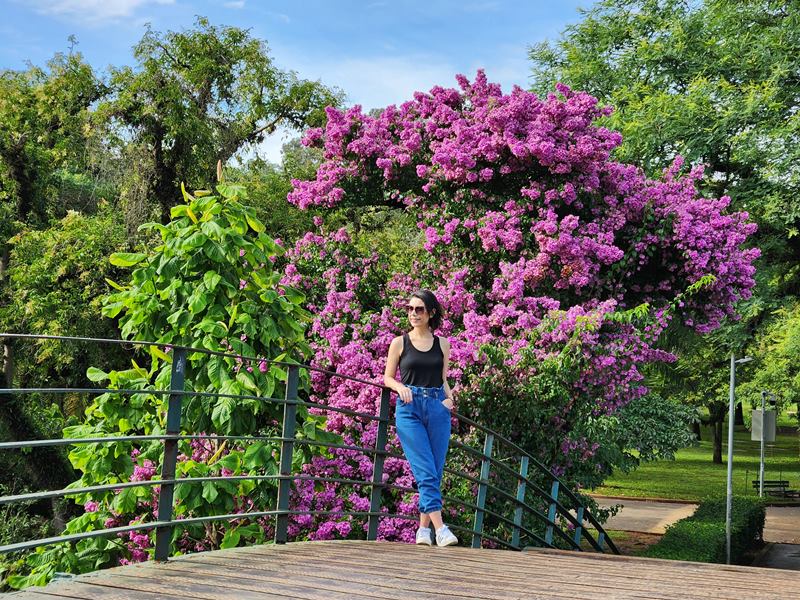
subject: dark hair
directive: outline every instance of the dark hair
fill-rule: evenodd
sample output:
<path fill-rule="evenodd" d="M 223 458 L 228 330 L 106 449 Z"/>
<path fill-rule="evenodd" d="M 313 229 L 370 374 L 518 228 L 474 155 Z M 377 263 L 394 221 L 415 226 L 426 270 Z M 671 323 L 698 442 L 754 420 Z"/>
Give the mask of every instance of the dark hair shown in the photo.
<path fill-rule="evenodd" d="M 429 325 L 432 330 L 439 328 L 441 324 L 443 313 L 442 307 L 438 300 L 432 292 L 426 289 L 422 289 L 411 294 L 410 298 L 417 298 L 423 302 L 430 318 Z"/>

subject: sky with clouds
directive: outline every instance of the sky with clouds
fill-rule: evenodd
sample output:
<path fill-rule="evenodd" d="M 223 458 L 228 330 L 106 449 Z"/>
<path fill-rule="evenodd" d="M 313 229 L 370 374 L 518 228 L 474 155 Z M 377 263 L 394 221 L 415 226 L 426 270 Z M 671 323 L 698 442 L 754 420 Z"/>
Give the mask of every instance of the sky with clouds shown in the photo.
<path fill-rule="evenodd" d="M 277 65 L 344 90 L 350 103 L 357 103 L 368 109 L 405 101 L 415 90 L 426 90 L 435 85 L 454 85 L 454 75 L 461 72 L 471 77 L 479 67 L 485 69 L 490 80 L 500 82 L 506 91 L 515 84 L 525 87 L 529 82 L 528 46 L 539 41 L 557 38 L 566 26 L 580 20 L 579 7 L 588 8 L 593 0 L 147 0 L 0 0 L 4 9 L 0 27 L 0 69 L 21 69 L 29 62 L 42 65 L 52 54 L 69 49 L 68 36 L 75 35 L 78 49 L 99 72 L 109 65 L 132 64 L 131 47 L 139 40 L 147 23 L 159 31 L 190 28 L 196 15 L 207 16 L 213 24 L 249 28 L 253 36 L 266 40 Z M 280 135 L 267 144 L 266 154 L 276 159 L 281 142 Z"/>

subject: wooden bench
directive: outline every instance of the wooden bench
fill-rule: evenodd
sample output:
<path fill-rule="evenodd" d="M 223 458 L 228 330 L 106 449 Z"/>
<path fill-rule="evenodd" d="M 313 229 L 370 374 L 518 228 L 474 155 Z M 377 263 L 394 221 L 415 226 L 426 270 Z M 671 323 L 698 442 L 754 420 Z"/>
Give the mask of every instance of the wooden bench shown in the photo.
<path fill-rule="evenodd" d="M 796 497 L 800 496 L 800 491 L 789 489 L 789 480 L 765 480 L 763 482 L 763 489 L 765 493 L 772 496 L 785 497 Z M 752 483 L 753 487 L 757 492 L 760 488 L 760 484 L 759 480 L 753 480 Z"/>

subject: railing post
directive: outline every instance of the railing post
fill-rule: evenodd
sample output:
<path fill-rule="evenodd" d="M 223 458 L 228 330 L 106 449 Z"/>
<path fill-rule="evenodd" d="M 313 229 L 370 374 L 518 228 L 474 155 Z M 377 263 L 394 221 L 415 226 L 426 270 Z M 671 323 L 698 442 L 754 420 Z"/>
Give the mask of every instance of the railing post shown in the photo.
<path fill-rule="evenodd" d="M 529 464 L 529 460 L 528 456 L 522 456 L 520 467 L 520 480 L 519 478 L 516 498 L 518 502 L 525 502 L 526 484 L 525 478 L 527 478 Z M 522 523 L 523 511 L 523 507 L 518 503 L 514 512 L 514 526 L 512 534 L 512 546 L 519 549 L 520 541 L 520 527 Z"/>
<path fill-rule="evenodd" d="M 288 476 L 292 474 L 293 444 L 296 428 L 296 418 L 297 408 L 296 401 L 298 397 L 299 367 L 290 365 L 289 370 L 286 390 L 282 431 L 282 438 L 280 454 L 280 476 L 277 501 L 277 512 L 274 542 L 280 544 L 286 543 L 288 535 L 288 512 L 292 481 Z"/>
<path fill-rule="evenodd" d="M 558 498 L 559 488 L 559 480 L 554 480 L 552 484 L 550 497 L 551 496 L 552 501 L 549 506 L 548 515 L 548 519 L 550 522 L 547 526 L 545 534 L 545 542 L 551 546 L 553 541 L 553 523 L 555 520 L 557 512 L 557 508 L 556 503 Z"/>
<path fill-rule="evenodd" d="M 481 465 L 480 482 L 478 488 L 477 506 L 473 525 L 472 548 L 480 548 L 482 539 L 484 512 L 489 480 L 491 463 L 490 462 L 492 451 L 494 435 L 487 432 L 485 440 L 482 463 Z"/>
<path fill-rule="evenodd" d="M 180 435 L 182 397 L 185 390 L 186 350 L 182 348 L 175 348 L 173 356 L 170 385 L 171 392 L 169 396 L 166 423 L 166 435 Z M 178 439 L 164 440 L 161 480 L 175 480 L 178 449 Z M 174 489 L 174 483 L 165 483 L 160 486 L 158 505 L 158 520 L 162 522 L 168 522 L 172 520 Z M 169 558 L 171 542 L 174 526 L 170 525 L 157 528 L 156 532 L 155 555 L 155 561 L 165 561 Z"/>
<path fill-rule="evenodd" d="M 383 472 L 386 446 L 388 439 L 388 430 L 391 390 L 383 388 L 381 395 L 377 436 L 375 446 L 370 504 L 370 515 L 368 519 L 368 525 L 367 540 L 373 541 L 377 539 L 383 484 Z"/>
<path fill-rule="evenodd" d="M 605 543 L 605 537 L 606 535 L 604 531 L 603 531 L 598 534 L 598 538 L 597 540 L 598 546 L 601 552 L 604 552 L 603 548 Z"/>
<path fill-rule="evenodd" d="M 579 546 L 581 541 L 582 535 L 582 526 L 584 518 L 584 506 L 579 506 L 576 512 L 576 520 L 578 524 L 575 529 L 574 536 L 574 541 L 577 546 Z"/>

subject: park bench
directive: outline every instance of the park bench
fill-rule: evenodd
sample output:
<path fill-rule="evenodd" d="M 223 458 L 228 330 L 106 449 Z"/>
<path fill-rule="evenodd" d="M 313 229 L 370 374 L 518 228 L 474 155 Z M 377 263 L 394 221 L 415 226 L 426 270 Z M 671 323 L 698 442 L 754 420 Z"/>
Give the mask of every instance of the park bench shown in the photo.
<path fill-rule="evenodd" d="M 763 489 L 765 493 L 772 496 L 785 497 L 800 497 L 800 491 L 789 489 L 789 480 L 764 480 L 763 485 Z M 760 483 L 759 480 L 753 480 L 752 482 L 754 490 L 758 491 L 760 487 Z"/>

